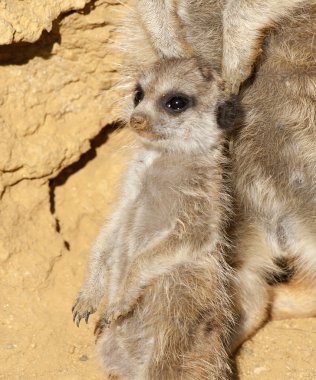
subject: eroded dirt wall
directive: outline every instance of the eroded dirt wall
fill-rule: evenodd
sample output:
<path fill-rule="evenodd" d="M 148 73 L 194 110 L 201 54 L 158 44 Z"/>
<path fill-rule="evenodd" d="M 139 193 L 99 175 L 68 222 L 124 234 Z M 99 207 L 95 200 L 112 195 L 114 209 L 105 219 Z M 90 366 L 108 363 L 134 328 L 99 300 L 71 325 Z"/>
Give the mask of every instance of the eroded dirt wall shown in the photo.
<path fill-rule="evenodd" d="M 34 42 L 39 38 L 43 30 L 51 31 L 53 21 L 58 17 L 60 13 L 72 10 L 82 9 L 89 0 L 22 0 L 1 0 L 0 5 L 0 44 L 8 44 L 21 41 Z"/>
<path fill-rule="evenodd" d="M 93 315 L 89 326 L 83 324 L 79 329 L 72 323 L 70 308 L 83 277 L 89 247 L 102 223 L 103 218 L 117 194 L 117 183 L 134 148 L 133 139 L 125 129 L 117 128 L 115 102 L 122 96 L 113 85 L 118 82 L 117 67 L 121 56 L 110 48 L 118 41 L 115 27 L 122 5 L 120 1 L 101 0 L 90 2 L 83 8 L 85 1 L 68 1 L 83 10 L 57 15 L 71 7 L 49 12 L 47 6 L 41 14 L 47 25 L 39 19 L 35 30 L 21 27 L 33 24 L 33 18 L 24 24 L 12 23 L 13 27 L 20 25 L 20 32 L 12 33 L 14 41 L 34 41 L 42 29 L 47 28 L 37 42 L 19 42 L 0 48 L 0 262 L 0 379 L 72 379 L 104 379 L 94 358 Z M 316 366 L 314 358 L 316 343 L 316 322 L 311 320 L 271 322 L 253 339 L 245 344 L 238 358 L 241 379 L 277 380 L 316 379 Z M 4 8 L 0 8 L 0 29 L 8 26 L 1 24 Z M 22 4 L 17 1 L 0 3 L 7 5 Z"/>
<path fill-rule="evenodd" d="M 112 189 L 125 154 L 114 155 L 124 138 L 124 132 L 112 132 L 116 128 L 109 126 L 115 118 L 113 111 L 113 100 L 120 96 L 110 88 L 117 82 L 116 68 L 121 58 L 110 48 L 115 39 L 115 21 L 121 6 L 119 2 L 101 0 L 88 3 L 81 11 L 68 13 L 55 19 L 50 33 L 45 31 L 36 43 L 20 43 L 0 47 L 0 80 L 1 86 L 0 105 L 0 260 L 1 307 L 0 312 L 0 379 L 54 379 L 58 378 L 77 379 L 93 379 L 100 378 L 97 365 L 92 362 L 94 342 L 92 327 L 76 329 L 71 320 L 71 305 L 83 275 L 84 260 L 90 243 L 100 223 L 107 204 L 107 196 L 114 193 Z M 72 186 L 68 195 L 58 195 L 58 190 L 74 172 L 83 173 L 82 183 L 87 192 L 72 195 L 75 191 Z M 98 146 L 103 146 L 102 160 L 92 176 L 85 175 L 84 166 L 94 162 Z M 66 239 L 63 235 L 64 217 L 73 232 L 71 236 L 65 230 Z M 86 213 L 88 219 L 83 230 L 78 225 L 84 222 Z M 104 194 L 102 200 L 97 194 L 101 187 Z M 78 204 L 72 199 L 81 199 Z"/>

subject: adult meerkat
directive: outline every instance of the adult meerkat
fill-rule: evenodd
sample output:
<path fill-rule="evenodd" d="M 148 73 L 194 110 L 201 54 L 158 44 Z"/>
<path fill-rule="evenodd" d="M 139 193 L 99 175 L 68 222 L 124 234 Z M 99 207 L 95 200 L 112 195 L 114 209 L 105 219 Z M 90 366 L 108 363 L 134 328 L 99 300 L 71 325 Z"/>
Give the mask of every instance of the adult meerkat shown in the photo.
<path fill-rule="evenodd" d="M 207 38 L 218 38 L 219 28 L 222 35 L 222 76 L 226 83 L 227 90 L 235 94 L 239 92 L 240 85 L 251 75 L 254 62 L 261 51 L 261 47 L 266 31 L 274 27 L 282 20 L 290 16 L 292 12 L 305 4 L 315 4 L 315 0 L 210 0 L 189 1 L 185 0 L 137 0 L 135 4 L 140 21 L 148 35 L 154 49 L 161 57 L 189 57 L 193 55 L 201 55 L 206 49 L 209 56 L 203 57 L 213 62 L 213 57 L 218 47 L 212 51 L 207 48 L 208 44 Z M 206 22 L 212 12 L 211 23 Z M 213 48 L 219 43 L 213 42 Z M 218 21 L 219 15 L 223 20 Z"/>
<path fill-rule="evenodd" d="M 227 246 L 224 233 L 230 202 L 223 176 L 225 128 L 231 125 L 236 112 L 234 103 L 229 100 L 223 90 L 223 82 L 210 67 L 192 59 L 169 59 L 158 63 L 144 72 L 140 77 L 134 95 L 134 108 L 129 120 L 130 127 L 139 135 L 141 146 L 126 175 L 122 194 L 113 214 L 99 236 L 91 254 L 90 269 L 73 308 L 73 316 L 78 325 L 83 317 L 88 320 L 90 314 L 95 312 L 102 297 L 106 294 L 107 306 L 97 328 L 98 336 L 97 348 L 104 368 L 110 373 L 125 379 L 215 379 L 221 380 L 229 378 L 228 349 L 227 345 L 234 319 L 230 291 L 233 278 L 231 270 L 226 263 L 223 251 Z"/>
<path fill-rule="evenodd" d="M 316 84 L 316 42 L 314 37 L 316 33 L 316 4 L 296 12 L 266 38 L 264 51 L 256 67 L 256 74 L 252 84 L 243 88 L 240 96 L 244 114 L 243 126 L 234 137 L 231 144 L 232 162 L 232 180 L 236 210 L 236 224 L 231 237 L 234 242 L 237 273 L 240 290 L 240 302 L 242 313 L 242 319 L 238 333 L 240 343 L 255 332 L 270 315 L 274 318 L 284 318 L 310 316 L 316 316 L 316 197 Z M 288 283 L 271 285 L 270 278 L 273 273 L 282 273 L 279 267 L 280 262 L 289 262 L 295 271 Z"/>

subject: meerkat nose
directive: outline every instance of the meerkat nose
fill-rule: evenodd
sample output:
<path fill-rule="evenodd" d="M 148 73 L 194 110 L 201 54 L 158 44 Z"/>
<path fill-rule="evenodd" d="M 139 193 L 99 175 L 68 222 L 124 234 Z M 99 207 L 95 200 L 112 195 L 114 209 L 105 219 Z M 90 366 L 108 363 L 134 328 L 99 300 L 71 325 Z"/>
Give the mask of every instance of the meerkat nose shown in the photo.
<path fill-rule="evenodd" d="M 130 126 L 135 129 L 138 130 L 143 130 L 147 129 L 149 125 L 149 121 L 148 117 L 144 114 L 139 113 L 131 116 L 130 121 Z"/>

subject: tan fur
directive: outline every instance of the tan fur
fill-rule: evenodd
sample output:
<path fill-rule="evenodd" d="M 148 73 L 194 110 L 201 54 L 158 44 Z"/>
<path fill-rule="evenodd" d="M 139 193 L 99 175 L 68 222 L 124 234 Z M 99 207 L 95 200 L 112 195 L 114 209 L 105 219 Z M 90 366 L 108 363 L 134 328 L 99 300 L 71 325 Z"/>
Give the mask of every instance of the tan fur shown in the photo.
<path fill-rule="evenodd" d="M 237 94 L 240 86 L 251 74 L 256 58 L 261 52 L 262 42 L 267 30 L 271 29 L 288 17 L 298 8 L 311 3 L 315 4 L 315 0 L 308 1 L 304 0 L 228 0 L 224 1 L 218 0 L 214 1 L 200 0 L 195 1 L 181 0 L 137 0 L 136 5 L 141 22 L 151 41 L 154 50 L 162 57 L 185 57 L 210 53 L 206 58 L 211 61 L 218 48 L 218 41 L 212 42 L 213 48 L 205 53 L 205 40 L 214 38 L 218 40 L 218 33 L 222 23 L 222 40 L 220 45 L 223 46 L 222 55 L 222 75 L 227 84 L 227 91 Z"/>
<path fill-rule="evenodd" d="M 281 284 L 274 288 L 274 295 L 271 313 L 272 319 L 302 318 L 305 317 L 316 317 L 316 281 L 314 281 L 309 278 L 306 280 L 298 275 L 298 280 L 294 281 L 289 284 Z"/>
<path fill-rule="evenodd" d="M 178 0 L 167 1 L 159 0 L 137 0 L 136 6 L 140 20 L 144 28 L 147 32 L 150 40 L 152 43 L 154 48 L 161 57 L 179 57 L 192 56 L 192 49 L 188 43 L 185 40 L 182 30 L 181 21 L 177 15 L 178 5 Z"/>
<path fill-rule="evenodd" d="M 282 22 L 296 9 L 304 5 L 315 3 L 315 0 L 277 0 L 227 0 L 225 6 L 223 14 L 223 46 L 222 73 L 223 77 L 229 85 L 229 90 L 234 93 L 238 93 L 240 84 L 250 76 L 254 62 L 257 57 L 261 52 L 261 47 L 265 31 L 277 26 L 276 23 Z"/>
<path fill-rule="evenodd" d="M 105 292 L 107 301 L 104 316 L 97 326 L 98 341 L 97 346 L 102 364 L 108 372 L 123 379 L 146 380 L 175 379 L 227 379 L 230 373 L 227 345 L 234 321 L 232 297 L 233 273 L 225 261 L 223 252 L 227 244 L 224 231 L 229 209 L 229 200 L 223 175 L 225 135 L 217 124 L 218 115 L 225 108 L 227 100 L 221 80 L 211 68 L 207 67 L 195 59 L 169 59 L 152 66 L 140 76 L 135 95 L 135 107 L 130 118 L 130 126 L 139 135 L 141 146 L 127 173 L 121 199 L 107 225 L 100 234 L 92 252 L 90 269 L 73 308 L 74 318 L 78 325 L 82 317 L 88 320 L 89 314 L 94 312 Z M 181 96 L 186 98 L 188 106 L 183 112 L 173 111 L 164 104 Z M 229 113 L 228 108 L 220 118 L 222 123 Z"/>

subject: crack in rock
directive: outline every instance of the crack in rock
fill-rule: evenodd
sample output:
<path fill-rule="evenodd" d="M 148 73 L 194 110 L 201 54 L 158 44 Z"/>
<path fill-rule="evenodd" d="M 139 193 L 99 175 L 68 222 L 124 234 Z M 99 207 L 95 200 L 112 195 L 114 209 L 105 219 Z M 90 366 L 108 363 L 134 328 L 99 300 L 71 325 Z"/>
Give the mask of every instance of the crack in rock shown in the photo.
<path fill-rule="evenodd" d="M 96 158 L 97 154 L 97 149 L 106 143 L 110 134 L 123 126 L 122 122 L 117 121 L 103 127 L 100 131 L 94 138 L 90 140 L 90 148 L 87 152 L 83 153 L 77 161 L 66 167 L 62 169 L 60 173 L 55 177 L 49 180 L 49 191 L 50 211 L 53 216 L 55 220 L 55 226 L 56 232 L 63 236 L 61 229 L 61 225 L 56 208 L 55 195 L 56 188 L 65 184 L 70 177 L 82 169 L 91 161 Z M 69 251 L 71 247 L 69 241 L 63 238 L 65 248 Z"/>

